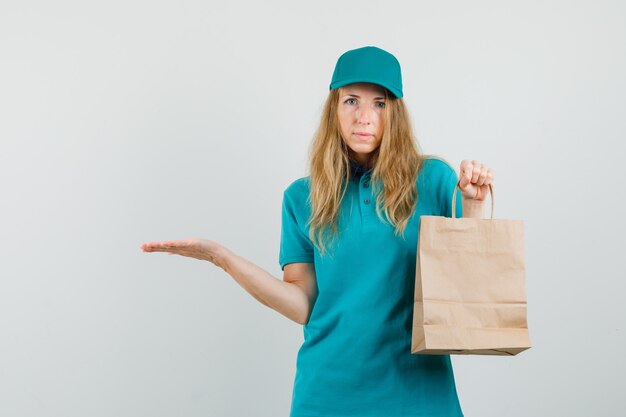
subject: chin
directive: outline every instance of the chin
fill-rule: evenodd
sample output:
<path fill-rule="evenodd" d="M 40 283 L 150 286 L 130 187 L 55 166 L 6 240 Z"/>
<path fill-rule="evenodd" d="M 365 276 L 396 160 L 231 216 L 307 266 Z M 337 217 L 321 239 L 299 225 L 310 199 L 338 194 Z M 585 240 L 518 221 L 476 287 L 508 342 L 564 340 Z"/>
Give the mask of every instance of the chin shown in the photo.
<path fill-rule="evenodd" d="M 370 144 L 355 144 L 352 148 L 353 151 L 357 153 L 364 153 L 368 154 L 374 152 L 377 148 L 377 146 Z"/>

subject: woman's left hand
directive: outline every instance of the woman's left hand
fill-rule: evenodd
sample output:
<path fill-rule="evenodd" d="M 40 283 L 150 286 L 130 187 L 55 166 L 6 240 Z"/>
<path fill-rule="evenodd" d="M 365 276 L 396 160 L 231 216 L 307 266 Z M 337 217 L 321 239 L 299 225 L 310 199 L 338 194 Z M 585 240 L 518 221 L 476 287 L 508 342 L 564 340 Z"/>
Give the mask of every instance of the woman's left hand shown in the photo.
<path fill-rule="evenodd" d="M 489 184 L 492 184 L 494 177 L 494 172 L 492 168 L 476 160 L 462 160 L 460 167 L 459 188 L 462 194 L 463 199 L 483 202 L 489 193 Z"/>

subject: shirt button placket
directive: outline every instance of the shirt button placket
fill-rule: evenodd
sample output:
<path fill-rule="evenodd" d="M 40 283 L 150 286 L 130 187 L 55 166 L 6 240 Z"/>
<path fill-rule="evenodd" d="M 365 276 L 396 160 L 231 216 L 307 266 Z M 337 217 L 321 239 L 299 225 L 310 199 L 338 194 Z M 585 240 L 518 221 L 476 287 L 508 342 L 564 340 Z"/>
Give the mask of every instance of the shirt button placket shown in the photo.
<path fill-rule="evenodd" d="M 369 194 L 368 190 L 364 192 L 366 198 L 364 198 L 363 203 L 367 205 L 369 205 L 371 201 L 368 194 Z M 370 184 L 369 183 L 369 178 L 367 177 L 364 178 L 363 187 L 364 189 L 368 189 Z"/>

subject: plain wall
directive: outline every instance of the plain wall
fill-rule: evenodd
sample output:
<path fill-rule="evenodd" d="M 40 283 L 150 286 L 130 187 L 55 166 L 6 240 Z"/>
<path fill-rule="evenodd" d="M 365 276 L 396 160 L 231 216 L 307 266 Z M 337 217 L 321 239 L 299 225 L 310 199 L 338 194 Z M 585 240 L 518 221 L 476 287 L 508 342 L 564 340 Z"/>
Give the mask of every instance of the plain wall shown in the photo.
<path fill-rule="evenodd" d="M 302 327 L 256 301 L 227 274 L 207 261 L 140 251 L 140 243 L 196 236 L 216 240 L 279 278 L 280 209 L 283 190 L 294 180 L 305 175 L 308 150 L 337 57 L 347 50 L 373 44 L 396 54 L 402 66 L 406 100 L 422 151 L 443 156 L 458 168 L 462 159 L 478 159 L 495 168 L 496 218 L 522 219 L 525 223 L 529 328 L 533 348 L 515 357 L 452 356 L 458 392 L 466 417 L 617 416 L 623 414 L 625 286 L 624 156 L 626 133 L 626 5 L 619 1 L 463 1 L 382 3 L 377 1 L 255 2 L 165 1 L 54 2 L 13 0 L 0 3 L 0 415 L 13 417 L 256 416 L 288 416 L 297 350 L 303 340 Z"/>

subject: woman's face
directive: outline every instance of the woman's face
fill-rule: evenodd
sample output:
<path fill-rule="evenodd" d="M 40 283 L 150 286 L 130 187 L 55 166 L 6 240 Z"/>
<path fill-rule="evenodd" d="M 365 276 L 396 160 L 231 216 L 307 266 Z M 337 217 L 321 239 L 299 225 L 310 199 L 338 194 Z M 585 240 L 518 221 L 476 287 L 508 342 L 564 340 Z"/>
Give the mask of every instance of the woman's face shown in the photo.
<path fill-rule="evenodd" d="M 382 139 L 384 124 L 385 93 L 383 87 L 369 83 L 356 83 L 345 86 L 340 89 L 338 108 L 338 116 L 342 138 L 349 148 L 351 157 L 360 164 L 366 166 L 370 156 L 379 146 Z"/>

